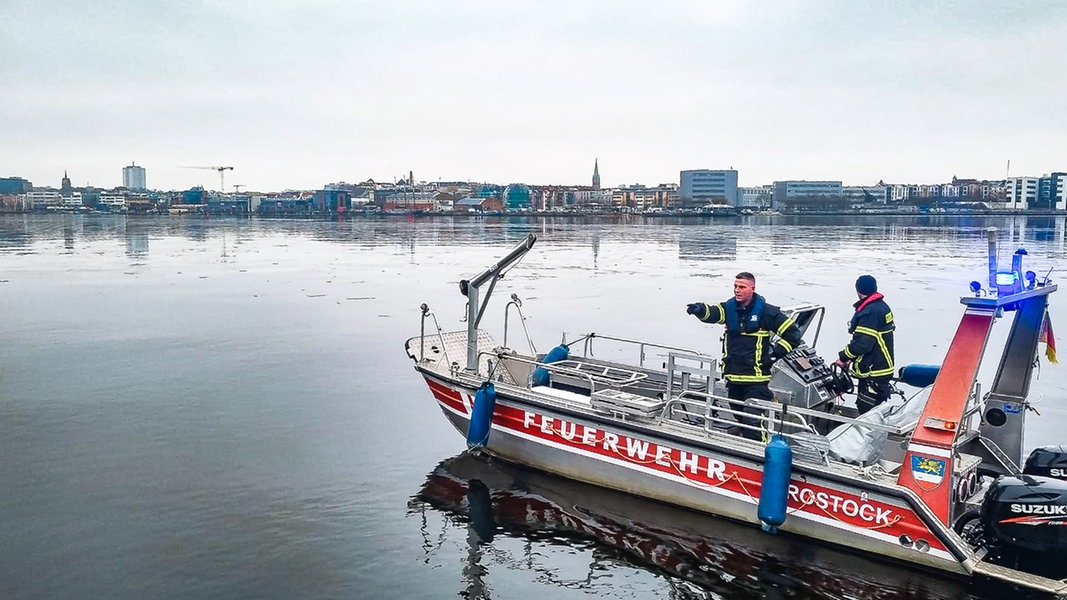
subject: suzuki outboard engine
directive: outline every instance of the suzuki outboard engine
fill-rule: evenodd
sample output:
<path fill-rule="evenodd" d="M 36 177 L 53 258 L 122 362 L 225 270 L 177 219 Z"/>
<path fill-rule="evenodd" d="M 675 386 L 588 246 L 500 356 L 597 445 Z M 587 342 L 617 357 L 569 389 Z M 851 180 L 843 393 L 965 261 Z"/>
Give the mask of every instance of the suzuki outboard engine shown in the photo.
<path fill-rule="evenodd" d="M 1024 474 L 1045 476 L 1067 481 L 1067 446 L 1047 446 L 1034 449 L 1029 456 L 1024 467 Z"/>
<path fill-rule="evenodd" d="M 982 503 L 980 516 L 982 545 L 989 550 L 988 559 L 994 563 L 1057 579 L 1067 576 L 1067 562 L 1063 561 L 1067 553 L 1067 481 L 1046 477 L 1024 474 L 1020 476 L 1000 476 L 992 483 Z"/>

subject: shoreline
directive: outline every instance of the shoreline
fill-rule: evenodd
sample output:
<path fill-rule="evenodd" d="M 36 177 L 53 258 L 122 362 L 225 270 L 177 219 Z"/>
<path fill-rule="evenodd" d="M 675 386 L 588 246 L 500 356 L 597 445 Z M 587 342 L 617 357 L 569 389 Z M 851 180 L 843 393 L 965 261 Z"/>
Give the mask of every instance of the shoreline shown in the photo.
<path fill-rule="evenodd" d="M 644 218 L 652 220 L 666 219 L 677 220 L 760 219 L 784 217 L 792 218 L 817 217 L 983 217 L 987 216 L 1004 217 L 1032 216 L 1049 217 L 1067 216 L 1067 211 L 1047 210 L 1029 210 L 1019 211 L 1005 210 L 928 212 L 906 211 L 809 211 L 742 214 L 737 212 L 723 213 L 658 212 L 646 213 L 615 211 L 503 211 L 473 213 L 467 212 L 449 212 L 411 211 L 407 212 L 351 211 L 344 213 L 287 214 L 225 213 L 195 211 L 155 212 L 119 212 L 67 210 L 45 211 L 0 211 L 0 218 L 10 215 L 61 215 L 189 218 L 194 217 L 206 218 L 233 217 L 267 219 L 319 219 L 338 220 L 372 218 L 436 218 L 443 217 L 473 219 L 503 217 L 594 218 Z"/>

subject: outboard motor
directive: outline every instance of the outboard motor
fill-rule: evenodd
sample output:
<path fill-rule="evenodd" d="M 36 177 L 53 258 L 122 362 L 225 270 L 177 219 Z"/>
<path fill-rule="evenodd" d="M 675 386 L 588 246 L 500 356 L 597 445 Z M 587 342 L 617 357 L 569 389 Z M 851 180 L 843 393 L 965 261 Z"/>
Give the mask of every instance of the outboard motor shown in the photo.
<path fill-rule="evenodd" d="M 1027 474 L 1055 478 L 1067 482 L 1067 446 L 1060 445 L 1058 446 L 1047 446 L 1034 449 L 1026 460 L 1023 472 Z"/>
<path fill-rule="evenodd" d="M 1067 481 L 1025 474 L 1019 477 L 1001 476 L 992 483 L 982 503 L 980 516 L 983 544 L 989 551 L 989 558 L 992 562 L 1031 573 L 1058 579 L 1067 576 L 1067 563 L 1062 559 L 1067 553 Z"/>

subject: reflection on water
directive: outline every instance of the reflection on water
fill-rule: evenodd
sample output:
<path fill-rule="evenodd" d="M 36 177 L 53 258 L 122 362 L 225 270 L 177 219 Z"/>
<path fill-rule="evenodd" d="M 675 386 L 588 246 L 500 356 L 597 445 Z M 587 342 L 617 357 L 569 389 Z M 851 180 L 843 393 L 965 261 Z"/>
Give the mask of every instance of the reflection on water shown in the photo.
<path fill-rule="evenodd" d="M 580 217 L 439 217 L 413 221 L 402 218 L 356 218 L 346 221 L 308 221 L 226 218 L 158 217 L 110 215 L 74 215 L 0 214 L 0 251 L 15 249 L 30 250 L 36 244 L 60 239 L 67 250 L 76 250 L 78 245 L 116 238 L 129 240 L 132 252 L 142 252 L 150 238 L 180 237 L 199 242 L 228 232 L 236 242 L 263 235 L 298 236 L 345 244 L 376 246 L 462 244 L 499 245 L 516 242 L 530 232 L 588 247 L 595 259 L 603 242 L 624 238 L 628 241 L 675 245 L 681 257 L 696 260 L 728 259 L 736 255 L 739 245 L 751 240 L 773 252 L 809 243 L 811 235 L 819 235 L 827 228 L 845 228 L 846 235 L 821 236 L 824 249 L 873 243 L 880 245 L 913 241 L 929 242 L 968 239 L 984 241 L 986 227 L 1000 228 L 1002 240 L 1020 244 L 1028 241 L 1051 245 L 1059 252 L 1064 250 L 1065 217 L 1044 216 L 986 217 L 783 216 L 688 220 L 668 218 L 621 217 L 596 219 Z"/>
<path fill-rule="evenodd" d="M 485 576 L 493 569 L 524 569 L 536 572 L 539 579 L 552 579 L 561 568 L 541 558 L 555 545 L 575 548 L 569 571 L 576 575 L 555 584 L 595 590 L 596 574 L 611 570 L 616 563 L 628 564 L 657 573 L 668 598 L 775 598 L 954 599 L 973 598 L 966 584 L 894 567 L 794 538 L 765 534 L 755 527 L 742 525 L 512 465 L 486 456 L 465 453 L 445 460 L 432 471 L 409 506 L 411 514 L 424 516 L 427 509 L 449 516 L 439 532 L 426 527 L 424 549 L 429 557 L 437 551 L 441 536 L 464 537 L 468 550 L 462 569 L 465 588 L 458 595 L 485 600 L 494 596 Z M 523 542 L 516 553 L 498 549 L 500 538 L 513 538 Z"/>

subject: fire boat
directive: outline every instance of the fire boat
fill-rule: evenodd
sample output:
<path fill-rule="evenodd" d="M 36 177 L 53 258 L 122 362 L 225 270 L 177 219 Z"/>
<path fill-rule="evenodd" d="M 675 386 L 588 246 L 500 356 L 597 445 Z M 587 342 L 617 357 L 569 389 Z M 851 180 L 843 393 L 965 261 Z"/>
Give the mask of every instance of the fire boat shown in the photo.
<path fill-rule="evenodd" d="M 855 410 L 852 379 L 814 350 L 826 308 L 812 303 L 783 308 L 803 332 L 805 342 L 774 363 L 770 385 L 775 401 L 745 400 L 747 411 L 736 410 L 727 399 L 718 357 L 692 349 L 590 332 L 539 354 L 526 331 L 520 300 L 514 293 L 505 307 L 502 344 L 479 326 L 498 281 L 535 246 L 532 234 L 497 262 L 459 286 L 466 299 L 466 329 L 445 333 L 430 306 L 421 305 L 421 334 L 406 341 L 405 349 L 447 419 L 465 438 L 469 449 L 555 475 L 762 527 L 763 531 L 803 537 L 956 578 L 988 578 L 1056 595 L 1067 595 L 1067 446 L 1044 446 L 1022 456 L 1030 383 L 1046 331 L 1048 298 L 1057 286 L 1023 268 L 1025 249 L 1016 250 L 1007 269 L 998 265 L 995 230 L 989 230 L 988 283 L 971 282 L 958 327 L 941 365 L 904 365 L 894 378 L 894 398 L 861 415 Z M 985 390 L 977 377 L 995 323 L 1010 315 L 1010 327 L 992 383 Z M 508 321 L 513 313 L 526 334 L 527 351 L 508 346 Z"/>

